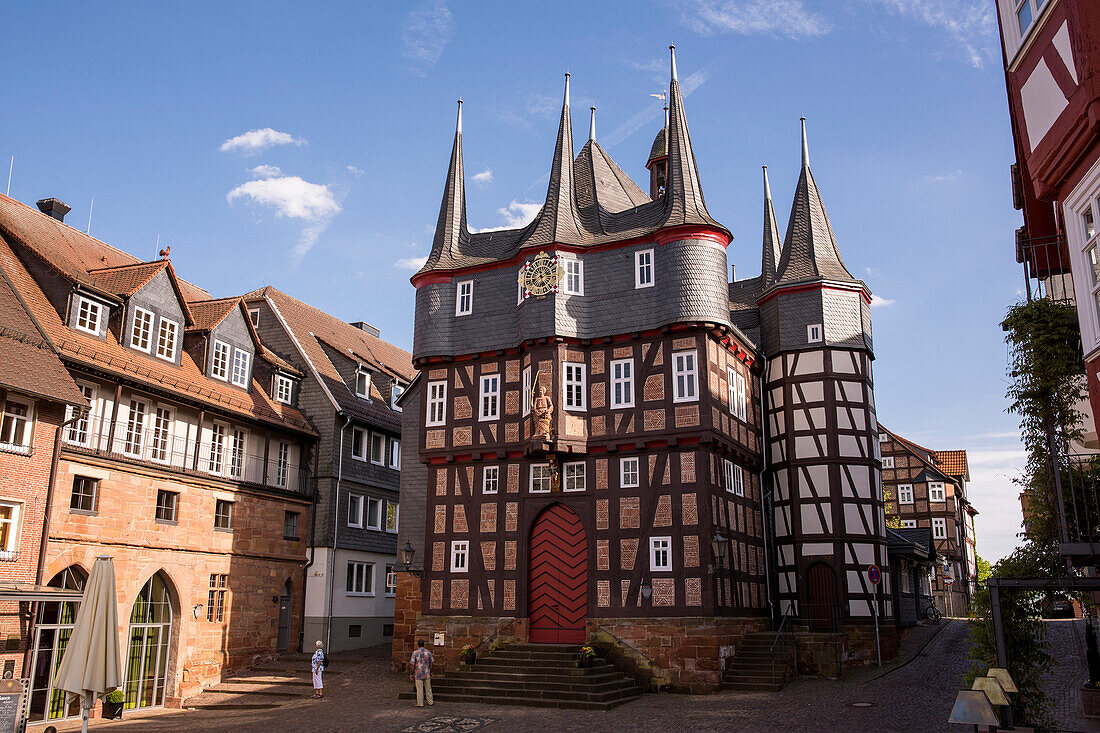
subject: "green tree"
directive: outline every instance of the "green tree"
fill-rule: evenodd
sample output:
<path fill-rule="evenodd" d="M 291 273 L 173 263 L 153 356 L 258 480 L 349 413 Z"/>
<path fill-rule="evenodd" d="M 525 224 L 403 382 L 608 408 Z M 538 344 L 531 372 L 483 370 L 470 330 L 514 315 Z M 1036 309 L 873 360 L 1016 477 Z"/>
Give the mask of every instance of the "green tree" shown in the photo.
<path fill-rule="evenodd" d="M 992 567 L 990 563 L 980 556 L 976 556 L 977 578 L 977 582 L 983 583 L 992 575 Z"/>

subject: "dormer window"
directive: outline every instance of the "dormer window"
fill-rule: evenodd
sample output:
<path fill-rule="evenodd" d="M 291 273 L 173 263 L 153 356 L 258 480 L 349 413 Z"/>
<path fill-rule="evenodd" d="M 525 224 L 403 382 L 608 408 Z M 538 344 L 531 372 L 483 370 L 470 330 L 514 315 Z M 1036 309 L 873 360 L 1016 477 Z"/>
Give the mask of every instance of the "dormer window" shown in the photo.
<path fill-rule="evenodd" d="M 396 411 L 400 412 L 403 410 L 396 404 L 405 390 L 405 387 L 395 380 L 393 383 L 391 397 L 391 407 Z"/>
<path fill-rule="evenodd" d="M 456 316 L 468 315 L 472 313 L 473 280 L 460 282 L 457 284 L 456 305 Z"/>
<path fill-rule="evenodd" d="M 357 370 L 355 377 L 355 392 L 358 397 L 365 399 L 370 399 L 371 372 L 365 369 L 361 368 Z"/>
<path fill-rule="evenodd" d="M 133 322 L 131 329 L 131 347 L 137 350 L 148 353 L 151 350 L 152 330 L 154 318 L 154 313 L 136 306 Z"/>
<path fill-rule="evenodd" d="M 231 380 L 234 385 L 241 387 L 247 387 L 250 374 L 251 353 L 240 349 L 235 350 Z"/>
<path fill-rule="evenodd" d="M 77 316 L 75 324 L 75 328 L 98 336 L 100 329 L 100 325 L 103 314 L 103 306 L 99 303 L 83 297 L 78 297 L 77 304 Z"/>
<path fill-rule="evenodd" d="M 158 330 L 157 347 L 157 356 L 166 360 L 171 361 L 175 360 L 179 326 L 176 322 L 162 317 Z"/>
<path fill-rule="evenodd" d="M 653 260 L 654 250 L 649 249 L 647 250 L 639 251 L 635 253 L 635 289 L 641 288 L 652 287 L 654 283 Z"/>
<path fill-rule="evenodd" d="M 276 374 L 274 384 L 274 397 L 276 401 L 285 404 L 292 404 L 293 390 L 293 380 L 286 376 L 280 374 Z"/>
<path fill-rule="evenodd" d="M 228 381 L 229 367 L 231 348 L 229 344 L 221 341 L 215 341 L 211 366 L 211 376 L 222 381 Z"/>

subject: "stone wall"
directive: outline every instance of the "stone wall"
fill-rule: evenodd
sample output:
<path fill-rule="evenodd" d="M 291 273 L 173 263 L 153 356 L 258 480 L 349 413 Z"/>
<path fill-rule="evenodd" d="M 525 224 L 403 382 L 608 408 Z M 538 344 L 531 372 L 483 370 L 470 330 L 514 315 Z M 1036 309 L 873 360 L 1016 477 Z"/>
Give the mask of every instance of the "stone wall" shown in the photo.
<path fill-rule="evenodd" d="M 795 633 L 798 674 L 821 676 L 833 679 L 840 677 L 846 667 L 851 666 L 873 665 L 877 663 L 875 631 L 872 625 L 847 626 L 841 633 L 820 633 L 800 631 Z M 883 663 L 893 659 L 898 655 L 899 635 L 893 623 L 881 624 L 879 630 Z"/>
<path fill-rule="evenodd" d="M 638 676 L 675 691 L 698 693 L 714 692 L 719 688 L 727 659 L 734 655 L 737 644 L 746 634 L 766 630 L 769 624 L 766 618 L 671 617 L 667 618 L 601 618 L 588 620 L 588 638 L 617 663 L 629 669 Z"/>
<path fill-rule="evenodd" d="M 460 664 L 459 655 L 463 647 L 468 644 L 476 647 L 492 637 L 494 639 L 477 650 L 480 655 L 500 645 L 526 642 L 528 638 L 527 620 L 508 617 L 487 618 L 466 616 L 425 616 L 418 617 L 413 634 L 400 635 L 395 623 L 393 666 L 394 671 L 407 671 L 409 659 L 418 639 L 423 639 L 434 656 L 432 671 L 433 676 L 445 676 L 447 671 L 457 669 Z M 434 644 L 436 633 L 443 633 L 445 642 L 441 645 Z M 401 580 L 397 591 L 401 599 Z M 406 623 L 403 628 L 407 629 L 411 626 Z"/>

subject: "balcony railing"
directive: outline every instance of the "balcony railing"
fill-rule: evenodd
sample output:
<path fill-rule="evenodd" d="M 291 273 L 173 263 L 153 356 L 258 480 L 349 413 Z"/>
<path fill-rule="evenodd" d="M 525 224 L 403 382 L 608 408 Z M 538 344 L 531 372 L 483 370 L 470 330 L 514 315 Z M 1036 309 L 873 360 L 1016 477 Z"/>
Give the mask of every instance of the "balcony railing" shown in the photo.
<path fill-rule="evenodd" d="M 66 447 L 95 454 L 127 459 L 165 468 L 223 478 L 229 480 L 305 493 L 309 492 L 308 467 L 299 464 L 297 446 L 289 441 L 271 440 L 269 444 L 262 436 L 222 426 L 222 432 L 201 441 L 173 434 L 173 430 L 186 426 L 187 435 L 194 435 L 196 425 L 175 422 L 167 429 L 156 425 L 156 414 L 146 415 L 145 424 L 153 427 L 134 428 L 125 418 L 112 422 L 105 418 L 91 418 L 73 423 L 64 430 L 63 437 Z"/>
<path fill-rule="evenodd" d="M 1100 555 L 1100 454 L 1094 455 L 1072 455 L 1063 460 L 1059 477 L 1062 497 L 1061 505 L 1055 500 L 1061 550 L 1062 554 L 1078 565 L 1088 564 Z"/>
<path fill-rule="evenodd" d="M 1050 298 L 1058 301 L 1075 302 L 1068 248 L 1064 236 L 1027 238 L 1026 229 L 1021 228 L 1017 233 L 1017 262 L 1023 264 L 1026 293 L 1029 301 L 1036 298 Z"/>

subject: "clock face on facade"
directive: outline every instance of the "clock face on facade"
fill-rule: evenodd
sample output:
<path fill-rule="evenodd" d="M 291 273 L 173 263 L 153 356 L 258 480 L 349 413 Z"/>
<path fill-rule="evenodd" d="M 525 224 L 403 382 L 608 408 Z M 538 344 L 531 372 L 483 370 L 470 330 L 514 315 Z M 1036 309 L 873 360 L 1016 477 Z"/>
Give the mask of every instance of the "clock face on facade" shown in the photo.
<path fill-rule="evenodd" d="M 526 263 L 521 269 L 519 275 L 519 283 L 523 290 L 523 297 L 543 297 L 552 292 L 556 292 L 558 284 L 564 276 L 564 270 L 556 256 L 551 257 L 547 252 L 541 252 L 531 261 Z"/>

